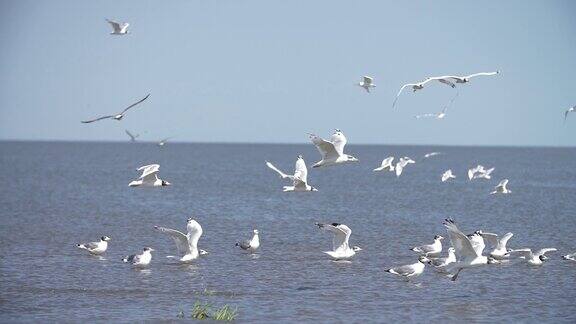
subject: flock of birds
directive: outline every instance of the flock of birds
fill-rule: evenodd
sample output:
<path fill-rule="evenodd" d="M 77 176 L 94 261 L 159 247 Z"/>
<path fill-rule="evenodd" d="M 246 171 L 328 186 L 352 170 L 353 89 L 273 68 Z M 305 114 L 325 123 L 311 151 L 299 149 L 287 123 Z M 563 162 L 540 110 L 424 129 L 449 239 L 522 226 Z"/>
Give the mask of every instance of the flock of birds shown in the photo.
<path fill-rule="evenodd" d="M 444 236 L 436 235 L 432 244 L 414 247 L 411 250 L 419 254 L 417 263 L 390 268 L 385 271 L 407 279 L 416 277 L 423 273 L 426 264 L 456 280 L 462 270 L 483 265 L 509 262 L 511 255 L 518 255 L 531 265 L 542 265 L 547 258 L 546 253 L 556 251 L 556 248 L 545 248 L 535 251 L 526 248 L 518 249 L 507 249 L 507 243 L 514 234 L 508 233 L 500 237 L 496 234 L 484 232 L 480 229 L 469 235 L 464 234 L 452 219 L 446 219 L 444 223 L 451 245 L 448 249 L 446 256 L 442 256 Z M 207 254 L 207 250 L 198 249 L 198 243 L 203 231 L 201 226 L 194 218 L 189 218 L 186 225 L 186 234 L 178 230 L 157 226 L 153 227 L 159 232 L 168 235 L 175 243 L 179 256 L 166 256 L 176 259 L 180 262 L 189 262 Z M 309 138 L 320 154 L 321 159 L 311 166 L 317 168 L 359 162 L 357 158 L 344 152 L 347 140 L 342 131 L 337 128 L 328 141 L 310 133 Z M 332 250 L 324 252 L 334 260 L 349 260 L 358 252 L 363 250 L 358 246 L 350 246 L 349 241 L 352 231 L 347 225 L 338 223 L 315 223 L 318 228 L 333 233 Z M 304 158 L 300 154 L 296 160 L 294 174 L 286 174 L 267 160 L 264 164 L 284 179 L 291 181 L 291 185 L 283 186 L 283 192 L 314 192 L 319 190 L 308 183 L 308 172 Z M 424 81 L 406 84 L 401 87 L 393 103 L 394 108 L 399 97 L 406 88 L 412 88 L 413 92 L 423 89 L 426 84 L 436 81 L 454 88 L 459 84 L 469 83 L 472 78 L 480 76 L 493 76 L 500 73 L 496 72 L 482 72 L 464 76 L 450 75 L 426 78 Z M 150 164 L 138 168 L 142 173 L 138 179 L 130 182 L 129 187 L 160 187 L 171 186 L 170 182 L 158 178 L 160 164 Z M 394 164 L 395 157 L 391 156 L 383 160 L 380 166 L 374 169 L 375 172 L 394 172 L 399 178 L 407 166 L 416 162 L 409 157 L 402 157 Z M 154 248 L 144 247 L 141 253 L 123 257 L 123 261 L 137 267 L 144 267 L 150 264 Z M 101 255 L 107 251 L 110 237 L 103 236 L 96 242 L 77 244 L 77 247 L 95 255 Z M 259 231 L 255 228 L 250 239 L 235 243 L 238 248 L 254 254 L 260 247 Z M 491 174 L 496 169 L 478 165 L 469 169 L 467 176 L 470 181 L 477 179 L 491 179 Z M 91 123 L 106 119 L 122 120 L 128 110 L 148 99 L 150 93 L 142 99 L 132 104 L 119 113 L 82 121 L 82 123 Z M 127 35 L 129 24 L 107 20 L 113 28 L 112 35 Z M 490 194 L 508 194 L 512 192 L 507 187 L 508 179 L 502 179 Z M 364 76 L 361 82 L 357 84 L 368 92 L 376 86 L 371 77 Z M 452 170 L 448 169 L 439 177 L 443 183 L 456 178 Z M 441 120 L 446 114 L 447 106 L 440 113 L 415 116 L 416 118 L 433 117 Z M 576 253 L 564 255 L 564 259 L 576 261 Z M 487 255 L 483 255 L 486 240 L 492 248 Z M 441 154 L 440 152 L 430 152 L 423 157 L 428 158 Z M 126 134 L 134 141 L 139 137 L 126 130 Z M 565 118 L 575 110 L 576 106 L 565 111 Z M 168 139 L 164 139 L 158 145 L 163 146 Z M 454 100 L 457 95 L 451 99 L 450 105 Z"/>

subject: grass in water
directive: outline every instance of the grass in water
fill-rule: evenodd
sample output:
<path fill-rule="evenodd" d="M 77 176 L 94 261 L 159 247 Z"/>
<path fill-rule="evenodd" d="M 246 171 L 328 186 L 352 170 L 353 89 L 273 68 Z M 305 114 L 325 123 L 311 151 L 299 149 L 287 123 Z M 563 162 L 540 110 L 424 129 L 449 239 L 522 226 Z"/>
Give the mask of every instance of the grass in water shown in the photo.
<path fill-rule="evenodd" d="M 213 311 L 211 304 L 207 303 L 196 302 L 193 307 L 191 312 L 190 317 L 194 319 L 201 320 L 209 319 L 219 321 L 234 321 L 238 315 L 237 308 L 233 308 L 227 304 Z M 180 311 L 177 316 L 179 318 L 184 318 L 185 316 L 184 312 Z"/>

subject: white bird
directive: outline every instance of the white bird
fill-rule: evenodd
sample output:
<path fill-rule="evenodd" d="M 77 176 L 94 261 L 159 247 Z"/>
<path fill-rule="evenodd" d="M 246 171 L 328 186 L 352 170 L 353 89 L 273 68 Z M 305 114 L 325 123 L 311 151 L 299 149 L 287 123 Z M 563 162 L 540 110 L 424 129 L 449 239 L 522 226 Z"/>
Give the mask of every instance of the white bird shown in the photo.
<path fill-rule="evenodd" d="M 394 167 L 393 162 L 394 158 L 395 157 L 391 156 L 383 160 L 380 167 L 374 169 L 375 172 L 386 170 L 384 171 L 394 171 Z"/>
<path fill-rule="evenodd" d="M 164 146 L 168 141 L 169 140 L 173 138 L 174 137 L 167 137 L 169 138 L 165 138 L 161 140 L 158 142 L 158 146 Z"/>
<path fill-rule="evenodd" d="M 347 142 L 347 140 L 343 133 L 338 129 L 336 129 L 329 142 L 313 134 L 308 134 L 311 140 L 318 150 L 322 157 L 320 161 L 316 163 L 312 166 L 313 168 L 334 165 L 351 162 L 358 162 L 358 159 L 350 155 L 344 153 L 344 148 Z"/>
<path fill-rule="evenodd" d="M 284 186 L 283 190 L 284 192 L 307 191 L 318 191 L 317 189 L 311 186 L 307 182 L 307 168 L 302 156 L 299 155 L 295 164 L 295 170 L 294 175 L 289 175 L 284 173 L 277 168 L 271 163 L 265 160 L 266 165 L 271 169 L 280 175 L 281 179 L 291 179 L 294 185 L 290 186 Z"/>
<path fill-rule="evenodd" d="M 405 88 L 410 87 L 412 88 L 413 92 L 423 89 L 425 84 L 432 81 L 437 81 L 441 80 L 440 77 L 428 77 L 423 81 L 416 83 L 412 83 L 404 84 L 400 89 L 397 94 L 393 103 L 392 108 L 394 108 L 399 97 Z M 451 82 L 445 82 L 439 81 L 441 82 L 453 88 L 456 86 L 455 85 L 450 83 Z"/>
<path fill-rule="evenodd" d="M 533 265 L 542 265 L 543 263 L 547 258 L 545 255 L 548 252 L 553 252 L 558 250 L 555 248 L 544 248 L 539 250 L 535 253 L 533 253 L 531 249 L 527 248 L 523 249 L 519 249 L 511 250 L 510 253 L 520 253 L 523 258 L 525 259 L 528 264 Z"/>
<path fill-rule="evenodd" d="M 170 186 L 172 184 L 164 180 L 158 178 L 159 166 L 158 164 L 153 164 L 149 165 L 146 165 L 138 168 L 137 171 L 142 171 L 142 175 L 139 178 L 139 180 L 135 180 L 129 183 L 129 186 L 132 187 L 140 186 L 153 187 Z"/>
<path fill-rule="evenodd" d="M 481 234 L 483 238 L 489 242 L 493 249 L 489 254 L 493 259 L 501 260 L 509 256 L 509 251 L 506 247 L 508 240 L 513 237 L 513 233 L 506 233 L 502 238 L 498 238 L 498 234 L 488 233 L 482 232 Z"/>
<path fill-rule="evenodd" d="M 422 274 L 425 268 L 425 262 L 429 262 L 424 256 L 420 256 L 417 263 L 401 266 L 385 269 L 385 271 L 402 277 L 408 280 L 413 277 L 417 277 Z"/>
<path fill-rule="evenodd" d="M 482 235 L 484 233 L 480 230 L 478 230 L 473 233 L 466 236 L 470 241 L 474 249 L 478 254 L 482 254 L 484 249 L 485 249 L 485 243 L 484 239 Z"/>
<path fill-rule="evenodd" d="M 431 244 L 419 246 L 411 248 L 411 250 L 419 253 L 427 257 L 435 257 L 439 256 L 442 250 L 442 245 L 441 241 L 445 238 L 440 235 L 436 235 L 434 238 L 434 242 Z"/>
<path fill-rule="evenodd" d="M 576 106 L 574 106 L 569 108 L 565 111 L 564 115 L 565 117 L 564 122 L 565 122 L 569 113 L 574 112 L 576 111 Z"/>
<path fill-rule="evenodd" d="M 91 120 L 83 121 L 80 122 L 84 123 L 90 123 L 101 120 L 105 119 L 112 118 L 119 121 L 123 118 L 125 113 L 130 109 L 141 103 L 147 99 L 150 95 L 151 94 L 148 94 L 142 99 L 132 104 L 119 113 L 114 115 L 110 115 L 99 117 Z"/>
<path fill-rule="evenodd" d="M 377 86 L 373 84 L 373 78 L 372 78 L 368 76 L 363 76 L 363 80 L 361 82 L 357 83 L 357 85 L 363 88 L 369 93 L 370 93 L 370 88 L 374 88 Z"/>
<path fill-rule="evenodd" d="M 396 162 L 395 171 L 398 178 L 401 174 L 402 174 L 403 170 L 408 164 L 412 164 L 416 162 L 415 161 L 408 157 L 401 157 L 397 163 Z"/>
<path fill-rule="evenodd" d="M 464 269 L 487 264 L 493 261 L 487 257 L 482 255 L 482 251 L 478 245 L 474 246 L 470 238 L 461 232 L 452 219 L 446 219 L 444 225 L 446 228 L 456 255 L 456 261 L 448 266 L 447 269 L 450 273 L 455 272 L 451 277 L 452 282 L 456 280 L 460 272 Z M 481 235 L 475 233 L 474 236 L 478 235 L 481 239 Z"/>
<path fill-rule="evenodd" d="M 111 239 L 107 236 L 101 236 L 100 241 L 94 242 L 76 244 L 78 248 L 86 250 L 90 253 L 95 255 L 99 255 L 104 253 L 107 249 L 108 245 L 108 241 Z"/>
<path fill-rule="evenodd" d="M 179 262 L 187 262 L 196 259 L 200 255 L 207 254 L 207 252 L 198 249 L 198 242 L 203 232 L 201 225 L 197 221 L 192 218 L 188 218 L 187 223 L 187 235 L 177 230 L 156 226 L 154 228 L 159 231 L 168 235 L 174 240 L 180 257 Z M 172 255 L 168 257 L 174 258 Z"/>
<path fill-rule="evenodd" d="M 456 262 L 456 259 L 455 250 L 453 247 L 449 247 L 448 250 L 448 256 L 439 258 L 430 259 L 427 263 L 433 266 L 438 270 L 444 271 L 443 270 L 450 264 Z"/>
<path fill-rule="evenodd" d="M 438 113 L 429 113 L 417 115 L 413 116 L 417 119 L 426 118 L 430 118 L 432 117 L 436 119 L 443 119 L 446 115 L 446 114 L 448 107 L 444 107 L 442 111 Z"/>
<path fill-rule="evenodd" d="M 123 262 L 132 264 L 133 266 L 140 267 L 148 266 L 151 261 L 152 257 L 151 252 L 155 250 L 149 247 L 145 247 L 144 246 L 142 254 L 135 254 L 128 256 L 127 256 L 122 259 Z"/>
<path fill-rule="evenodd" d="M 469 82 L 471 78 L 479 76 L 491 76 L 496 75 L 500 73 L 500 71 L 496 71 L 494 72 L 481 72 L 472 74 L 465 76 L 445 76 L 441 77 L 441 80 L 445 80 L 449 82 L 451 82 L 447 79 L 451 79 L 456 83 L 467 83 Z"/>
<path fill-rule="evenodd" d="M 107 22 L 112 26 L 113 30 L 113 32 L 109 34 L 114 35 L 124 35 L 129 33 L 129 31 L 127 30 L 129 26 L 129 23 L 120 23 L 106 19 Z"/>
<path fill-rule="evenodd" d="M 236 243 L 236 246 L 238 246 L 242 249 L 247 251 L 251 253 L 253 253 L 259 248 L 260 244 L 259 235 L 259 231 L 256 229 L 253 230 L 253 235 L 251 239 Z"/>
<path fill-rule="evenodd" d="M 333 246 L 332 251 L 328 251 L 324 252 L 334 259 L 337 260 L 343 260 L 348 259 L 354 256 L 357 252 L 363 250 L 359 247 L 354 245 L 351 249 L 348 242 L 351 234 L 351 229 L 347 226 L 343 224 L 336 223 L 328 224 L 319 223 L 315 223 L 319 228 L 324 229 L 333 233 Z"/>
<path fill-rule="evenodd" d="M 440 152 L 431 152 L 429 153 L 428 153 L 424 155 L 424 159 L 425 159 L 435 156 L 443 154 Z"/>
<path fill-rule="evenodd" d="M 454 175 L 453 174 L 451 169 L 449 169 L 443 173 L 441 179 L 442 182 L 445 182 L 449 180 L 449 179 L 453 179 L 457 177 Z"/>
<path fill-rule="evenodd" d="M 512 191 L 507 188 L 507 184 L 509 181 L 508 179 L 504 179 L 499 182 L 499 183 L 495 188 L 495 190 L 490 193 L 493 194 L 508 194 L 512 192 Z"/>
<path fill-rule="evenodd" d="M 496 168 L 492 168 L 488 169 L 483 169 L 479 170 L 479 172 L 473 176 L 473 179 L 491 179 L 491 174 L 495 169 Z"/>
<path fill-rule="evenodd" d="M 140 136 L 139 134 L 134 135 L 130 132 L 127 130 L 125 130 L 125 133 L 130 137 L 130 141 L 132 142 L 136 142 L 136 138 Z"/>
<path fill-rule="evenodd" d="M 562 258 L 566 260 L 576 261 L 576 253 L 571 253 L 573 254 L 564 255 Z"/>
<path fill-rule="evenodd" d="M 468 176 L 469 180 L 472 180 L 474 178 L 475 174 L 481 170 L 484 170 L 484 167 L 481 165 L 477 165 L 477 166 L 468 170 Z"/>

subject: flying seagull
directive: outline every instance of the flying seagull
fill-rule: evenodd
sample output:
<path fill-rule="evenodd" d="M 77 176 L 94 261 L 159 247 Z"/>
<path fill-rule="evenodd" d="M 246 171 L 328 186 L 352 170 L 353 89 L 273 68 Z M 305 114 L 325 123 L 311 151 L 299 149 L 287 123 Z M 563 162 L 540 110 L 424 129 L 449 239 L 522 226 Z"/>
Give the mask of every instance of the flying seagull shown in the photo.
<path fill-rule="evenodd" d="M 101 241 L 85 243 L 77 244 L 77 248 L 86 250 L 90 253 L 95 255 L 99 255 L 104 253 L 107 249 L 108 245 L 108 241 L 111 239 L 107 236 L 102 236 L 100 240 Z"/>
<path fill-rule="evenodd" d="M 357 83 L 357 85 L 363 88 L 369 93 L 370 93 L 370 88 L 374 88 L 377 86 L 373 84 L 373 78 L 372 78 L 368 76 L 363 76 L 363 80 L 361 82 Z"/>
<path fill-rule="evenodd" d="M 380 167 L 374 169 L 375 172 L 384 170 L 387 171 L 394 171 L 394 167 L 393 162 L 394 158 L 395 157 L 391 156 L 383 160 Z"/>
<path fill-rule="evenodd" d="M 173 138 L 174 137 L 167 137 L 169 138 L 165 138 L 161 140 L 158 142 L 158 146 L 164 146 L 168 141 L 169 140 Z"/>
<path fill-rule="evenodd" d="M 333 246 L 332 251 L 328 251 L 324 252 L 334 259 L 337 260 L 343 260 L 348 259 L 354 256 L 357 252 L 363 250 L 359 247 L 354 245 L 351 249 L 348 242 L 351 234 L 351 229 L 347 226 L 343 224 L 335 223 L 329 224 L 319 223 L 315 223 L 315 225 L 322 229 L 326 230 L 333 233 Z"/>
<path fill-rule="evenodd" d="M 132 264 L 133 266 L 140 267 L 148 266 L 151 261 L 152 257 L 151 252 L 155 250 L 149 247 L 145 247 L 144 246 L 142 254 L 135 254 L 128 256 L 127 256 L 122 259 L 123 262 Z"/>
<path fill-rule="evenodd" d="M 455 174 L 454 176 L 451 169 L 450 169 L 446 171 L 442 174 L 442 176 L 441 181 L 444 182 L 449 180 L 450 179 L 456 178 Z"/>
<path fill-rule="evenodd" d="M 419 253 L 427 257 L 435 257 L 439 256 L 442 250 L 442 245 L 441 240 L 445 239 L 441 235 L 437 235 L 434 237 L 434 241 L 432 244 L 419 246 L 412 248 L 411 250 Z"/>
<path fill-rule="evenodd" d="M 105 119 L 112 118 L 119 121 L 123 118 L 125 113 L 131 108 L 139 104 L 147 99 L 150 95 L 151 94 L 147 94 L 144 98 L 132 104 L 126 108 L 121 112 L 115 115 L 112 115 L 104 116 L 90 120 L 84 121 L 81 122 L 84 123 L 90 123 L 101 120 Z"/>
<path fill-rule="evenodd" d="M 506 247 L 507 243 L 513 235 L 513 233 L 507 233 L 503 236 L 500 239 L 497 234 L 489 233 L 482 232 L 481 234 L 483 238 L 489 242 L 493 248 L 489 255 L 494 259 L 501 260 L 509 256 L 509 251 Z"/>
<path fill-rule="evenodd" d="M 423 89 L 425 84 L 432 81 L 438 81 L 447 85 L 453 88 L 456 86 L 453 83 L 445 81 L 441 81 L 439 80 L 444 80 L 443 77 L 428 77 L 423 81 L 415 83 L 408 83 L 403 85 L 398 92 L 393 103 L 392 107 L 394 108 L 396 104 L 399 97 L 405 88 L 410 87 L 411 87 L 413 92 Z"/>
<path fill-rule="evenodd" d="M 166 234 L 172 238 L 176 245 L 178 252 L 180 255 L 179 262 L 187 262 L 196 259 L 200 255 L 208 253 L 198 249 L 198 242 L 203 232 L 202 228 L 198 222 L 192 218 L 187 219 L 187 235 L 177 230 L 156 226 L 154 228 L 162 233 Z M 174 256 L 167 256 L 174 259 Z"/>
<path fill-rule="evenodd" d="M 573 254 L 564 255 L 562 258 L 565 260 L 567 260 L 576 261 L 576 253 L 571 253 Z"/>
<path fill-rule="evenodd" d="M 136 138 L 140 136 L 139 134 L 133 135 L 135 134 L 133 134 L 127 130 L 125 130 L 125 133 L 130 137 L 130 141 L 132 142 L 136 142 Z"/>
<path fill-rule="evenodd" d="M 112 27 L 113 28 L 113 32 L 109 33 L 112 35 L 124 35 L 129 33 L 129 31 L 127 30 L 129 26 L 129 23 L 121 23 L 106 19 L 106 20 Z"/>
<path fill-rule="evenodd" d="M 243 250 L 253 253 L 258 249 L 260 245 L 259 236 L 259 231 L 256 229 L 253 230 L 253 235 L 251 239 L 236 243 L 236 246 L 238 246 Z"/>
<path fill-rule="evenodd" d="M 576 111 L 576 106 L 574 106 L 569 108 L 565 111 L 564 116 L 565 117 L 564 120 L 565 122 L 569 113 L 574 112 Z"/>
<path fill-rule="evenodd" d="M 508 179 L 504 179 L 499 182 L 499 183 L 495 188 L 495 190 L 490 194 L 507 194 L 511 193 L 511 189 L 510 191 L 506 186 L 509 181 Z"/>
<path fill-rule="evenodd" d="M 299 155 L 295 164 L 295 170 L 294 175 L 288 175 L 284 173 L 277 168 L 271 163 L 265 160 L 266 165 L 272 170 L 279 174 L 282 179 L 288 179 L 292 180 L 293 184 L 292 186 L 284 186 L 284 192 L 305 191 L 318 191 L 317 189 L 311 186 L 307 182 L 307 168 L 302 156 Z"/>
<path fill-rule="evenodd" d="M 467 83 L 469 82 L 471 78 L 479 76 L 491 76 L 496 75 L 500 73 L 500 71 L 497 71 L 493 72 L 481 72 L 468 75 L 464 76 L 445 76 L 441 77 L 441 81 L 442 80 L 452 79 L 455 83 Z"/>
<path fill-rule="evenodd" d="M 435 156 L 443 154 L 444 153 L 438 152 L 432 152 L 425 154 L 423 158 L 425 159 Z"/>
<path fill-rule="evenodd" d="M 385 271 L 402 277 L 408 280 L 411 278 L 416 277 L 422 274 L 425 268 L 425 262 L 429 262 L 427 258 L 423 256 L 420 256 L 417 263 L 401 266 L 390 268 L 385 270 Z"/>
<path fill-rule="evenodd" d="M 551 252 L 557 251 L 557 249 L 555 248 L 544 248 L 539 250 L 534 253 L 533 253 L 531 249 L 527 248 L 523 249 L 519 249 L 511 250 L 510 253 L 520 253 L 523 258 L 524 256 L 524 258 L 528 264 L 533 265 L 542 265 L 543 263 L 547 258 L 545 255 L 546 253 Z"/>
<path fill-rule="evenodd" d="M 403 170 L 408 164 L 412 164 L 416 162 L 415 161 L 408 157 L 401 157 L 397 163 L 396 162 L 395 171 L 398 178 L 401 174 L 402 174 Z"/>
<path fill-rule="evenodd" d="M 149 165 L 146 165 L 138 168 L 137 171 L 142 171 L 142 175 L 139 178 L 139 180 L 136 180 L 129 183 L 130 188 L 131 187 L 141 186 L 154 187 L 168 186 L 172 184 L 164 180 L 158 178 L 159 166 L 158 164 L 153 164 Z"/>
<path fill-rule="evenodd" d="M 314 168 L 319 167 L 334 165 L 351 162 L 358 162 L 358 159 L 350 155 L 344 153 L 344 148 L 347 142 L 347 140 L 343 133 L 338 129 L 336 129 L 329 142 L 313 134 L 308 134 L 311 140 L 321 154 L 322 158 L 319 162 L 315 163 L 312 167 Z"/>

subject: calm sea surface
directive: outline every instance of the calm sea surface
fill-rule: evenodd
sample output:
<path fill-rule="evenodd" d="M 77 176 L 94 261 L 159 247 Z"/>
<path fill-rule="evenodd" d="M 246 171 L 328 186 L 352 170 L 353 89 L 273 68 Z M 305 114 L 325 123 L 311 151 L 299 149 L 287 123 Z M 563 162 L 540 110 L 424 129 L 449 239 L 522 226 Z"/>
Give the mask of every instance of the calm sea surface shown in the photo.
<path fill-rule="evenodd" d="M 455 322 L 576 322 L 576 262 L 563 261 L 561 255 L 576 251 L 576 149 L 379 146 L 347 146 L 347 151 L 361 160 L 357 164 L 309 170 L 309 182 L 321 191 L 314 193 L 282 193 L 285 183 L 263 164 L 265 159 L 292 173 L 296 156 L 302 153 L 309 166 L 320 157 L 312 145 L 167 144 L 164 148 L 149 144 L 0 142 L 0 321 L 171 321 L 182 309 L 187 315 L 196 301 L 237 306 L 240 322 L 390 322 L 394 321 Z M 515 234 L 508 245 L 512 248 L 559 248 L 543 266 L 534 268 L 518 262 L 463 271 L 455 283 L 429 269 L 411 284 L 382 271 L 389 266 L 416 262 L 417 257 L 409 247 L 430 242 L 435 234 L 446 234 L 441 220 L 451 216 L 466 233 L 479 229 L 502 234 L 509 231 Z M 199 246 L 211 253 L 190 265 L 180 265 L 164 256 L 176 253 L 171 239 L 153 230 L 154 224 L 182 230 L 191 215 L 204 227 Z M 313 226 L 315 221 L 346 223 L 352 230 L 351 243 L 365 248 L 350 263 L 332 262 L 321 252 L 331 249 L 331 235 Z M 161 177 L 172 183 L 173 187 L 149 189 L 129 188 L 127 184 L 140 175 L 134 169 L 149 162 L 161 164 Z M 389 173 L 374 174 L 372 170 L 388 155 L 413 157 L 418 163 L 408 166 L 400 179 Z M 122 256 L 139 251 L 146 245 L 156 249 L 148 270 L 135 270 L 120 261 Z M 104 259 L 90 256 L 77 249 L 75 243 L 95 240 L 103 234 L 113 238 Z M 255 256 L 243 253 L 234 247 L 236 240 L 249 238 L 252 228 L 260 229 L 262 248 Z M 479 163 L 495 169 L 492 180 L 468 182 L 465 170 Z M 489 196 L 494 184 L 507 177 L 512 195 Z M 458 178 L 451 183 L 440 183 L 440 174 L 450 167 Z M 439 151 L 446 154 L 422 160 L 424 153 Z"/>

